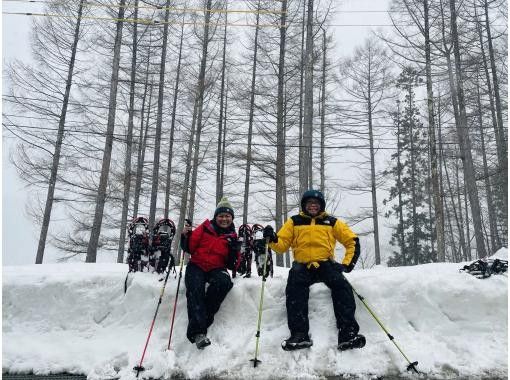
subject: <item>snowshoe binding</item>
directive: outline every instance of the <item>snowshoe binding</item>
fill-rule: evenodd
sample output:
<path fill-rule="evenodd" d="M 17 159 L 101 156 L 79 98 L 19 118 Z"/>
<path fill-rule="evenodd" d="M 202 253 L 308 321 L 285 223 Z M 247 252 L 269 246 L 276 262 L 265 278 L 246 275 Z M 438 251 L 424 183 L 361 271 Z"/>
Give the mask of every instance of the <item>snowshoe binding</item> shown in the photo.
<path fill-rule="evenodd" d="M 292 335 L 287 339 L 283 341 L 281 345 L 283 350 L 287 351 L 291 351 L 301 349 L 308 348 L 313 345 L 313 341 L 309 338 L 308 334 L 301 333 L 297 333 Z"/>
<path fill-rule="evenodd" d="M 129 272 L 145 271 L 149 271 L 149 257 L 151 253 L 149 245 L 149 235 L 148 220 L 143 217 L 135 217 L 128 227 L 128 232 L 129 240 L 127 261 L 129 268 Z"/>
<path fill-rule="evenodd" d="M 171 252 L 171 246 L 176 230 L 174 222 L 169 219 L 162 219 L 157 222 L 152 232 L 152 245 L 151 250 L 153 254 L 152 257 L 152 265 L 155 271 L 159 274 L 164 273 L 166 269 L 171 270 L 175 265 L 175 260 Z"/>
<path fill-rule="evenodd" d="M 266 278 L 269 276 L 273 277 L 274 270 L 273 269 L 272 251 L 268 246 L 266 252 L 266 239 L 262 238 L 264 227 L 259 224 L 254 224 L 252 228 L 253 240 L 253 250 L 255 254 L 255 261 L 257 268 L 257 272 L 260 277 Z M 266 270 L 264 272 L 264 266 Z"/>
<path fill-rule="evenodd" d="M 251 278 L 252 249 L 253 239 L 251 227 L 247 224 L 242 224 L 238 230 L 238 239 L 241 244 L 240 247 L 241 255 L 241 259 L 239 267 L 237 271 L 240 275 L 244 275 L 245 278 Z"/>
<path fill-rule="evenodd" d="M 351 335 L 346 338 L 339 337 L 337 349 L 341 351 L 344 351 L 357 348 L 361 348 L 365 346 L 366 342 L 366 338 L 363 335 L 359 334 L 354 334 L 356 335 Z"/>

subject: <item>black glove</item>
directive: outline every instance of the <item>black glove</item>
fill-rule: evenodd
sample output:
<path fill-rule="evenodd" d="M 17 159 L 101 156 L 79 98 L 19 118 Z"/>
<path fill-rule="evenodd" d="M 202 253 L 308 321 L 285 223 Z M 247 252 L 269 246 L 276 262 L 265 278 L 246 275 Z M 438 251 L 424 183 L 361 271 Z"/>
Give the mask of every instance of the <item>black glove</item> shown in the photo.
<path fill-rule="evenodd" d="M 241 247 L 241 242 L 235 239 L 229 239 L 228 243 L 229 251 L 232 252 L 236 252 L 240 251 Z"/>
<path fill-rule="evenodd" d="M 275 243 L 278 242 L 278 237 L 275 232 L 272 226 L 268 225 L 264 228 L 263 235 L 263 237 L 271 242 Z"/>
<path fill-rule="evenodd" d="M 241 247 L 241 242 L 240 242 L 236 239 L 229 239 L 228 242 L 228 247 L 229 253 L 228 251 L 227 266 L 226 264 L 227 269 L 234 270 L 236 266 L 237 261 L 239 252 Z"/>
<path fill-rule="evenodd" d="M 340 263 L 336 262 L 334 262 L 334 265 L 335 269 L 336 269 L 341 272 L 347 272 L 347 267 L 344 265 Z"/>

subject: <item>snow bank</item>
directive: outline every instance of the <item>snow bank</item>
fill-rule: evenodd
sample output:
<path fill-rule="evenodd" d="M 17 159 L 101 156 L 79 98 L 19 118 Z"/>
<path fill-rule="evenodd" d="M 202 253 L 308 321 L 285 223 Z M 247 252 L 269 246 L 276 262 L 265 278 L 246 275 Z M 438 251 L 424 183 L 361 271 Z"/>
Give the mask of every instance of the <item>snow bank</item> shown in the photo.
<path fill-rule="evenodd" d="M 121 264 L 46 264 L 3 268 L 3 371 L 11 373 L 31 372 L 41 374 L 65 372 L 87 374 L 90 380 L 115 378 L 135 379 L 133 368 L 139 362 L 163 284 L 155 274 L 142 273 L 130 274 L 128 291 L 124 295 L 124 281 L 128 266 Z M 349 374 L 360 378 L 376 376 L 405 376 L 407 363 L 357 298 L 357 318 L 368 345 L 359 351 L 339 352 L 336 348 L 336 330 L 329 289 L 322 284 L 313 285 L 310 292 L 310 331 L 314 344 L 311 349 L 292 352 L 282 351 L 279 343 L 289 335 L 286 322 L 285 295 L 287 269 L 275 267 L 275 276 L 266 282 L 259 352 L 260 365 L 255 369 L 249 360 L 254 357 L 256 331 L 261 283 L 260 277 L 234 279 L 234 287 L 227 297 L 208 333 L 213 344 L 201 352 L 185 338 L 187 322 L 184 280 L 180 288 L 171 351 L 166 350 L 178 277 L 170 276 L 143 364 L 147 370 L 140 376 L 155 378 L 183 377 L 187 378 L 272 379 L 317 379 L 335 375 Z M 418 369 L 431 378 L 508 378 L 508 284 L 506 274 L 482 280 L 458 271 L 462 264 L 432 264 L 401 268 L 378 267 L 370 270 L 358 270 L 346 275 L 349 281 L 365 299 L 411 361 L 419 361 Z M 497 255 L 508 255 L 505 249 Z"/>

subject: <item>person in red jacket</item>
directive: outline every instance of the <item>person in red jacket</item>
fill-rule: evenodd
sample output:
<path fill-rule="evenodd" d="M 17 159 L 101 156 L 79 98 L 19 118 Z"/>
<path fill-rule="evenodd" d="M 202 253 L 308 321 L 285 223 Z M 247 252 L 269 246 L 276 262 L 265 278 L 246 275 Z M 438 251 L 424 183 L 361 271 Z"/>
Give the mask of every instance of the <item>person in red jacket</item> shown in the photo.
<path fill-rule="evenodd" d="M 181 242 L 182 249 L 191 255 L 190 260 L 186 268 L 185 277 L 188 317 L 187 337 L 191 343 L 195 343 L 198 349 L 202 349 L 211 343 L 207 335 L 207 330 L 214 320 L 214 316 L 218 311 L 223 301 L 233 285 L 232 281 L 227 269 L 236 270 L 240 262 L 240 250 L 235 227 L 233 222 L 234 216 L 233 208 L 226 198 L 222 198 L 218 204 L 212 221 L 207 219 L 191 232 L 191 226 L 185 226 L 182 233 Z M 206 283 L 210 284 L 206 290 Z"/>

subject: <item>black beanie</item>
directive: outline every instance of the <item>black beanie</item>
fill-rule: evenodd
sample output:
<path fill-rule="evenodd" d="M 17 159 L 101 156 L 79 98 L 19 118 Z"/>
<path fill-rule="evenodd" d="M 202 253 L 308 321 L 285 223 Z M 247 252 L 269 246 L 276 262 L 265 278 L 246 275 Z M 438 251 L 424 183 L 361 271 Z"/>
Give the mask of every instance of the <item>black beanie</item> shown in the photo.
<path fill-rule="evenodd" d="M 232 206 L 226 197 L 223 197 L 217 205 L 216 209 L 214 213 L 214 217 L 215 219 L 217 215 L 221 213 L 228 213 L 232 215 L 232 218 L 234 218 L 234 212 Z"/>

